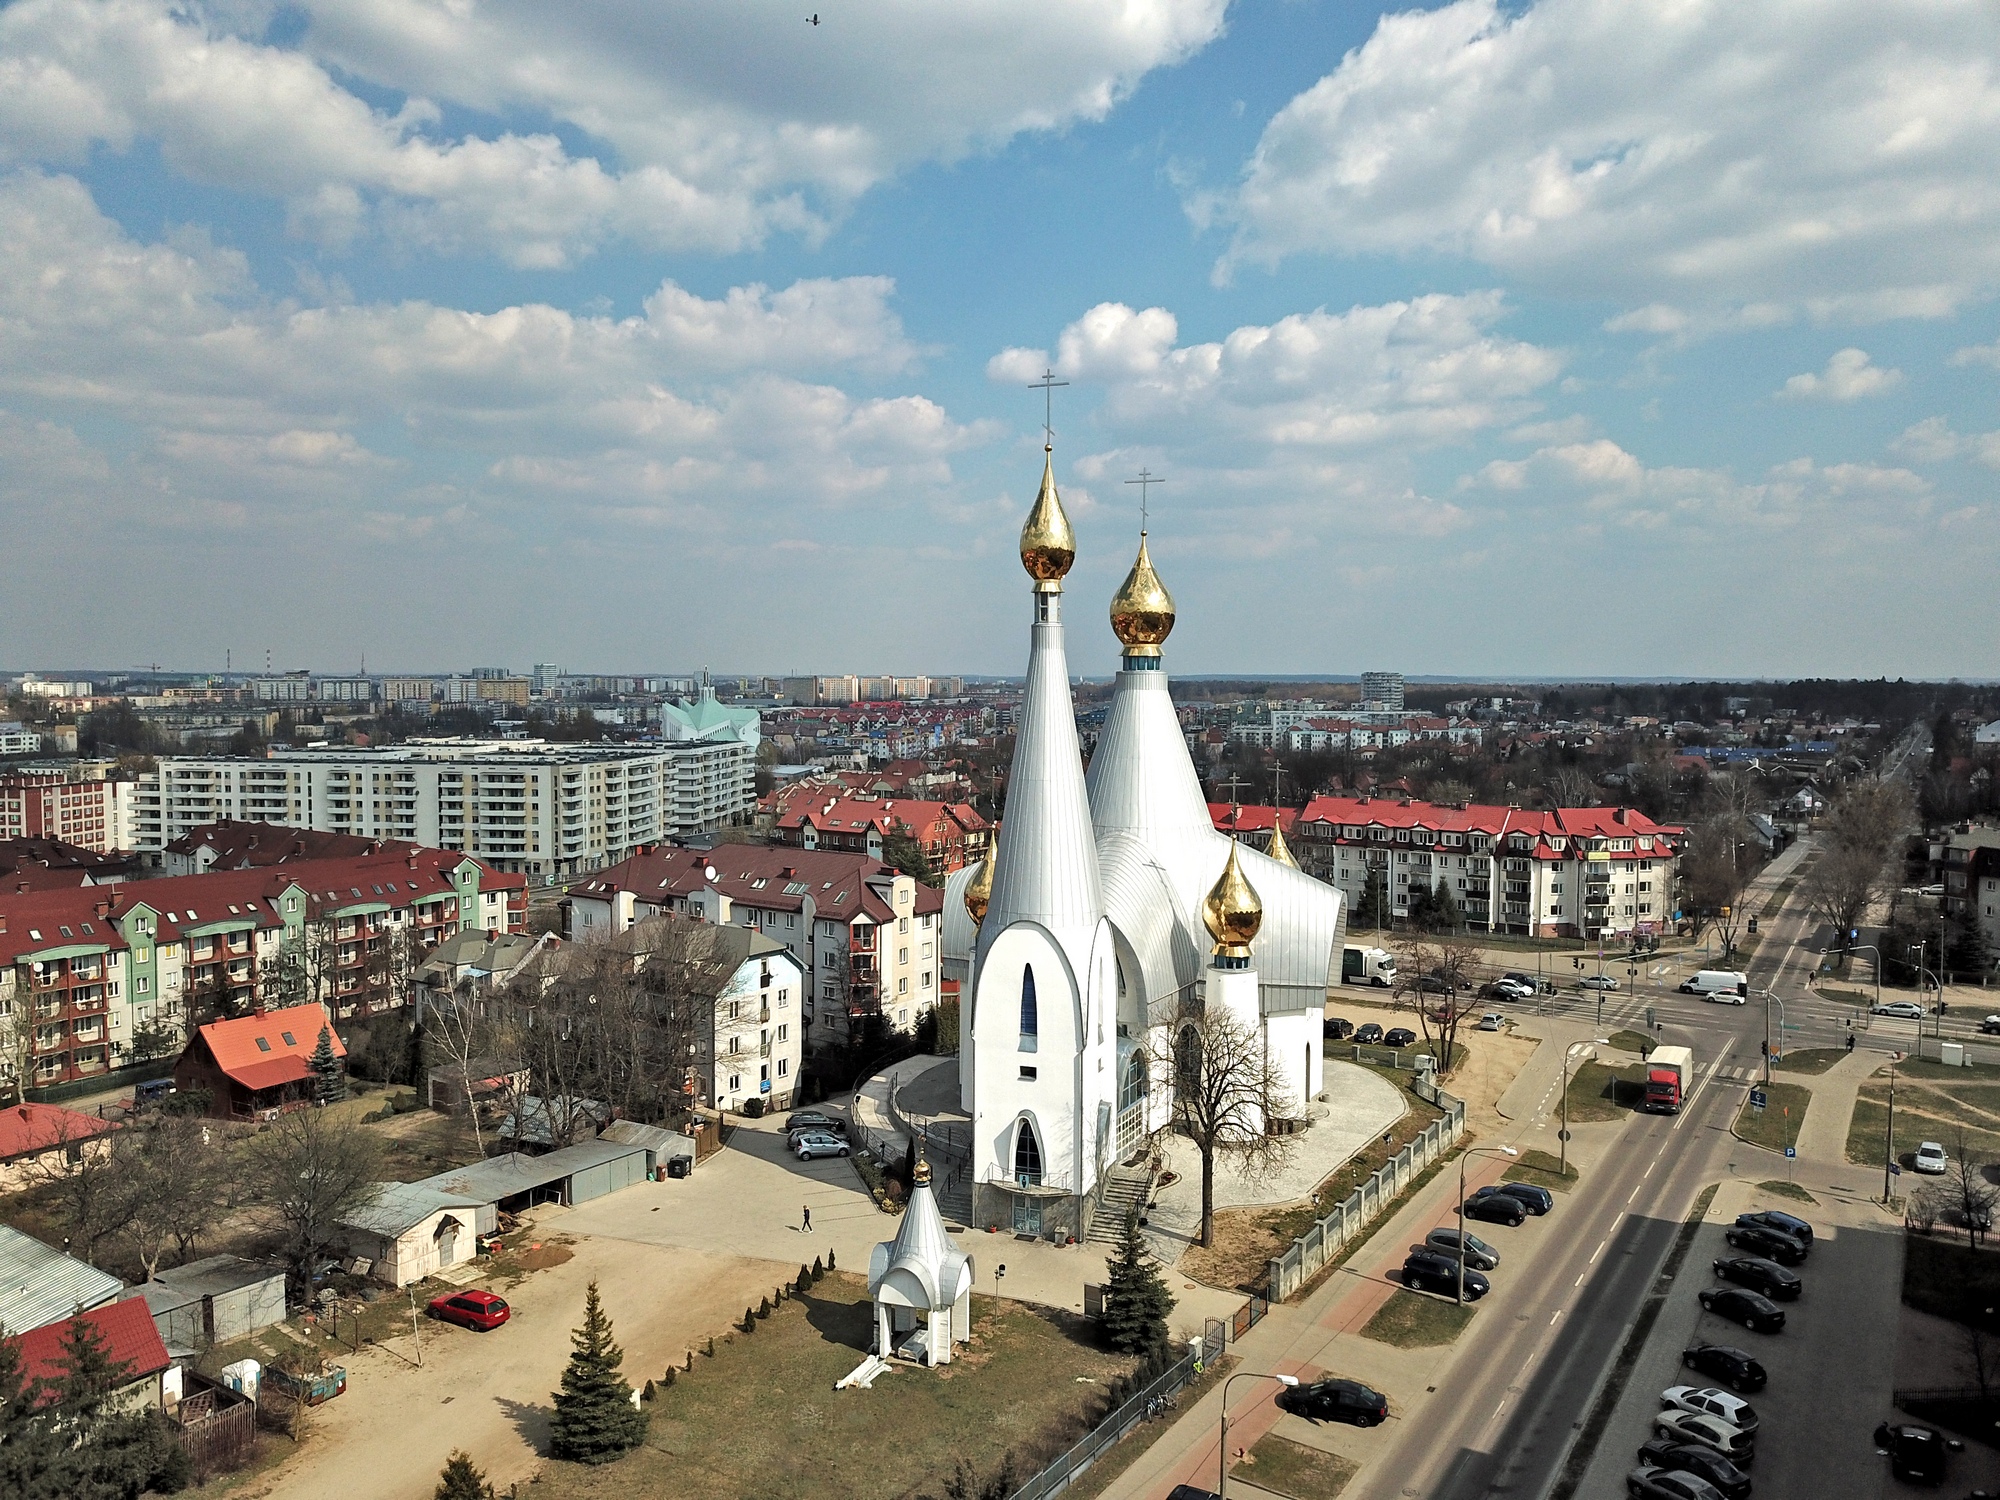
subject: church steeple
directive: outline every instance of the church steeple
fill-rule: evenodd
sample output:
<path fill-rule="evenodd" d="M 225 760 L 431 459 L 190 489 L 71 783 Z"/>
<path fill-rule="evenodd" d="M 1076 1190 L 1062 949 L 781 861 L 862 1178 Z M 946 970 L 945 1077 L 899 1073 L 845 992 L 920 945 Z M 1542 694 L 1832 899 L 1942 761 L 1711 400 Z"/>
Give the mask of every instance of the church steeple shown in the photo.
<path fill-rule="evenodd" d="M 1062 580 L 1073 564 L 1076 548 L 1075 537 L 1061 502 L 1052 474 L 1052 445 L 1045 445 L 1045 467 L 1036 501 L 1020 533 L 1020 553 L 1024 568 L 1036 582 L 1037 592 L 1060 592 Z"/>
<path fill-rule="evenodd" d="M 1129 574 L 1111 601 L 1110 618 L 1113 630 L 1123 646 L 1125 658 L 1159 658 L 1162 646 L 1177 619 L 1174 600 L 1160 579 L 1150 559 L 1146 532 L 1142 529 L 1137 557 Z"/>

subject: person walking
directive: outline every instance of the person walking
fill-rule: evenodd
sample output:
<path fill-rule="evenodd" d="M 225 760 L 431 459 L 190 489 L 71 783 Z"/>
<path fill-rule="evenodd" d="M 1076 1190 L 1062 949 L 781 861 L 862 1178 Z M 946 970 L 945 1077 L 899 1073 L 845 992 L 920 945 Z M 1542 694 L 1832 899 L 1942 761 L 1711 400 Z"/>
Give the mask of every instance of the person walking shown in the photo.
<path fill-rule="evenodd" d="M 813 1233 L 810 1204 L 802 1206 L 802 1218 L 801 1233 Z"/>

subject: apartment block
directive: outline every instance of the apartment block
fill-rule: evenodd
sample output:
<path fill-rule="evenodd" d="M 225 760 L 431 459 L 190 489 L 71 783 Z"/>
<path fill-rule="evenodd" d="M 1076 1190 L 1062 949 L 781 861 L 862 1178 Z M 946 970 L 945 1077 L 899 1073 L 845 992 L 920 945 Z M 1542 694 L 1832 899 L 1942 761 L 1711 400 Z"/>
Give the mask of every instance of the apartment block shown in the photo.
<path fill-rule="evenodd" d="M 51 838 L 102 854 L 133 847 L 133 815 L 137 802 L 137 782 L 108 779 L 103 765 L 26 766 L 0 774 L 0 839 Z"/>

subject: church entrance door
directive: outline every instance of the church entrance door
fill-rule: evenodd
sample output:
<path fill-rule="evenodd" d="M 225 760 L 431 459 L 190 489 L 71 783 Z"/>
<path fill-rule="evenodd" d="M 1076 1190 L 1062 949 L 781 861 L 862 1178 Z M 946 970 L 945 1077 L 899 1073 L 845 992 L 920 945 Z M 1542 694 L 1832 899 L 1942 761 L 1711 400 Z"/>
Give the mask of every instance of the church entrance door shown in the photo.
<path fill-rule="evenodd" d="M 1013 1225 L 1015 1233 L 1039 1236 L 1042 1231 L 1042 1208 L 1040 1199 L 1025 1195 L 1015 1195 L 1013 1202 Z"/>

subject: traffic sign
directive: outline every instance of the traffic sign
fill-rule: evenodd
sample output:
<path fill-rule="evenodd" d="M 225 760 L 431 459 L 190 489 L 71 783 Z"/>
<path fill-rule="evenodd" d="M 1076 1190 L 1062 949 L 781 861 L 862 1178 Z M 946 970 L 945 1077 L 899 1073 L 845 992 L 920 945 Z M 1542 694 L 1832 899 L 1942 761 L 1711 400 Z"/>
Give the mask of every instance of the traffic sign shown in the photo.
<path fill-rule="evenodd" d="M 1767 1102 L 1765 1090 L 1753 1088 L 1750 1092 L 1750 1102 L 1754 1108 L 1761 1109 L 1765 1107 Z"/>
<path fill-rule="evenodd" d="M 1891 1163 L 1888 1168 L 1889 1172 L 1892 1176 L 1901 1176 L 1903 1170 L 1899 1164 L 1895 1163 Z"/>
<path fill-rule="evenodd" d="M 1797 1155 L 1796 1147 L 1788 1145 L 1785 1149 L 1785 1155 L 1787 1159 L 1795 1159 Z"/>

